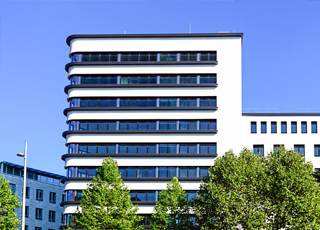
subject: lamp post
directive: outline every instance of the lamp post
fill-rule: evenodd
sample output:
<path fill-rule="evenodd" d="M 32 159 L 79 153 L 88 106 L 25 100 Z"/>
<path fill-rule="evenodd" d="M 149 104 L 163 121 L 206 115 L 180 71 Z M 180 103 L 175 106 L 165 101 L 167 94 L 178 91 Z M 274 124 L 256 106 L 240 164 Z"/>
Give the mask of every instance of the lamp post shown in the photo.
<path fill-rule="evenodd" d="M 26 189 L 27 171 L 27 141 L 25 141 L 25 145 L 24 152 L 16 154 L 18 155 L 16 156 L 23 157 L 24 159 L 24 171 L 23 186 L 22 203 L 22 224 L 21 229 L 24 230 L 25 230 L 25 216 L 26 198 Z"/>

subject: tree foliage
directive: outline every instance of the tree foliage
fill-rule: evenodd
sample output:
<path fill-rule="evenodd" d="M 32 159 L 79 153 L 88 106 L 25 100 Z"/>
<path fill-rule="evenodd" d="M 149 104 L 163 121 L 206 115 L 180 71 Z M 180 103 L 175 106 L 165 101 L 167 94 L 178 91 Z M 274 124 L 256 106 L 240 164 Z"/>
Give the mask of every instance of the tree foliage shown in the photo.
<path fill-rule="evenodd" d="M 142 228 L 138 225 L 142 219 L 137 214 L 137 208 L 132 205 L 129 192 L 123 182 L 116 162 L 110 158 L 108 158 L 103 161 L 102 167 L 97 169 L 97 175 L 93 179 L 87 190 L 84 190 L 82 199 L 80 204 L 81 210 L 76 216 L 75 220 L 76 226 L 85 229 L 95 230 L 108 229 L 134 230 Z"/>
<path fill-rule="evenodd" d="M 320 229 L 320 188 L 313 175 L 313 168 L 309 163 L 305 163 L 303 157 L 296 153 L 281 148 L 266 158 L 252 154 L 249 150 L 242 151 L 238 157 L 230 151 L 224 156 L 216 160 L 214 165 L 209 169 L 209 176 L 201 185 L 194 209 L 199 223 L 202 229 L 237 229 L 241 227 L 244 229 Z"/>
<path fill-rule="evenodd" d="M 19 220 L 15 212 L 15 209 L 20 206 L 20 204 L 18 196 L 11 191 L 9 184 L 4 177 L 0 176 L 0 229 L 7 230 L 13 230 L 18 229 L 19 224 Z"/>
<path fill-rule="evenodd" d="M 164 230 L 171 229 L 180 230 L 193 229 L 193 224 L 190 217 L 190 208 L 187 199 L 186 192 L 182 188 L 177 178 L 173 177 L 171 181 L 168 184 L 166 189 L 160 192 L 158 201 L 157 201 L 154 214 L 152 216 L 152 229 L 157 230 L 155 229 Z"/>

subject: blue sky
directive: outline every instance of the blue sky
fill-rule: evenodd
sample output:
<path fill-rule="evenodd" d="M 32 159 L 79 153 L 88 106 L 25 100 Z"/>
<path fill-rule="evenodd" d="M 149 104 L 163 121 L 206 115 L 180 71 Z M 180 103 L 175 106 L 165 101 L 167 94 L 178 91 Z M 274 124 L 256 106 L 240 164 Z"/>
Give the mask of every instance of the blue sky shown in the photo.
<path fill-rule="evenodd" d="M 59 157 L 66 151 L 61 133 L 67 128 L 62 111 L 67 105 L 63 88 L 68 82 L 64 66 L 68 61 L 68 47 L 65 42 L 66 36 L 76 33 L 155 33 L 174 33 L 187 32 L 190 24 L 193 32 L 218 32 L 227 31 L 244 33 L 243 54 L 243 110 L 253 112 L 320 112 L 319 87 L 320 83 L 319 64 L 320 44 L 320 0 L 260 0 L 145 0 L 0 0 L 0 53 L 1 105 L 0 160 L 22 163 L 14 154 L 23 149 L 25 137 L 29 142 L 29 165 L 36 168 L 64 174 L 63 163 Z"/>

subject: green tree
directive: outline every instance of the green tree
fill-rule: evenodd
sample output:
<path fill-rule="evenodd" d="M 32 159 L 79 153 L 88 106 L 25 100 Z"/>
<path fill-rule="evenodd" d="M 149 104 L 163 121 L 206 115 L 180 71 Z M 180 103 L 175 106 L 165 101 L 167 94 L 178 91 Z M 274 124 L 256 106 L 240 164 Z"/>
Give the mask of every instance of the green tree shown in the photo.
<path fill-rule="evenodd" d="M 313 168 L 309 163 L 305 163 L 302 156 L 292 151 L 287 151 L 283 148 L 280 149 L 266 157 L 257 156 L 248 150 L 244 150 L 237 156 L 231 152 L 227 153 L 222 157 L 216 160 L 214 165 L 209 169 L 209 177 L 201 184 L 199 194 L 196 200 L 194 209 L 199 223 L 202 229 L 237 229 L 241 227 L 244 229 L 320 229 L 320 188 L 313 175 Z"/>
<path fill-rule="evenodd" d="M 19 224 L 19 220 L 15 212 L 15 209 L 20 206 L 20 204 L 18 196 L 11 191 L 9 184 L 4 177 L 0 176 L 0 229 L 7 230 L 14 230 L 18 228 Z"/>
<path fill-rule="evenodd" d="M 141 217 L 137 215 L 137 208 L 132 205 L 129 192 L 125 186 L 120 175 L 116 161 L 115 161 L 110 158 L 108 158 L 103 161 L 102 167 L 97 168 L 97 175 L 93 179 L 87 190 L 84 190 L 82 199 L 80 204 L 81 210 L 76 216 L 75 221 L 76 226 L 85 229 L 95 230 L 108 229 L 131 230 L 141 229 L 139 224 L 142 219 Z"/>
<path fill-rule="evenodd" d="M 182 189 L 181 185 L 176 177 L 173 177 L 171 181 L 168 184 L 166 189 L 160 192 L 158 200 L 155 207 L 155 211 L 151 218 L 152 224 L 152 229 L 157 230 L 157 229 L 164 230 L 170 229 L 181 230 L 193 229 L 194 227 L 190 217 L 190 206 L 187 200 L 186 192 Z"/>

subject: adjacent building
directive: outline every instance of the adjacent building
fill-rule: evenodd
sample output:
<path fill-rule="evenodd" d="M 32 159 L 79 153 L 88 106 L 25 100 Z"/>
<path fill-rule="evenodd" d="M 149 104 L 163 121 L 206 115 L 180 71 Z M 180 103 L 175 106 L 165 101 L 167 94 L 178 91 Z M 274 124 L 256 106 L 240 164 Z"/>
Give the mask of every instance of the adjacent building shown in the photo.
<path fill-rule="evenodd" d="M 64 184 L 62 182 L 63 176 L 31 168 L 27 168 L 26 207 L 26 230 L 59 230 L 62 224 L 62 217 L 63 209 L 60 204 L 61 204 L 63 197 Z M 23 182 L 23 166 L 3 161 L 4 162 L 0 162 L 0 176 L 4 176 L 9 182 L 12 191 L 18 195 L 22 202 Z M 21 221 L 22 207 L 18 207 L 16 211 L 18 217 Z"/>
<path fill-rule="evenodd" d="M 139 214 L 144 215 L 146 223 L 153 210 L 159 191 L 163 190 L 172 176 L 177 176 L 188 195 L 188 199 L 194 199 L 202 178 L 207 175 L 208 169 L 214 162 L 215 158 L 230 150 L 238 152 L 245 147 L 252 148 L 256 154 L 266 154 L 281 145 L 303 154 L 306 160 L 313 162 L 315 168 L 320 168 L 320 164 L 317 158 L 320 154 L 320 140 L 317 127 L 320 120 L 320 114 L 312 113 L 242 113 L 242 33 L 209 33 L 205 34 L 139 34 L 107 35 L 72 35 L 67 38 L 67 43 L 70 47 L 70 63 L 65 66 L 70 82 L 65 88 L 70 106 L 64 110 L 69 128 L 63 134 L 69 151 L 61 157 L 65 162 L 67 174 L 65 185 L 64 223 L 69 224 L 72 220 L 72 215 L 76 211 L 83 192 L 105 157 L 110 156 L 117 160 L 123 178 L 130 191 L 133 202 L 139 204 Z"/>

